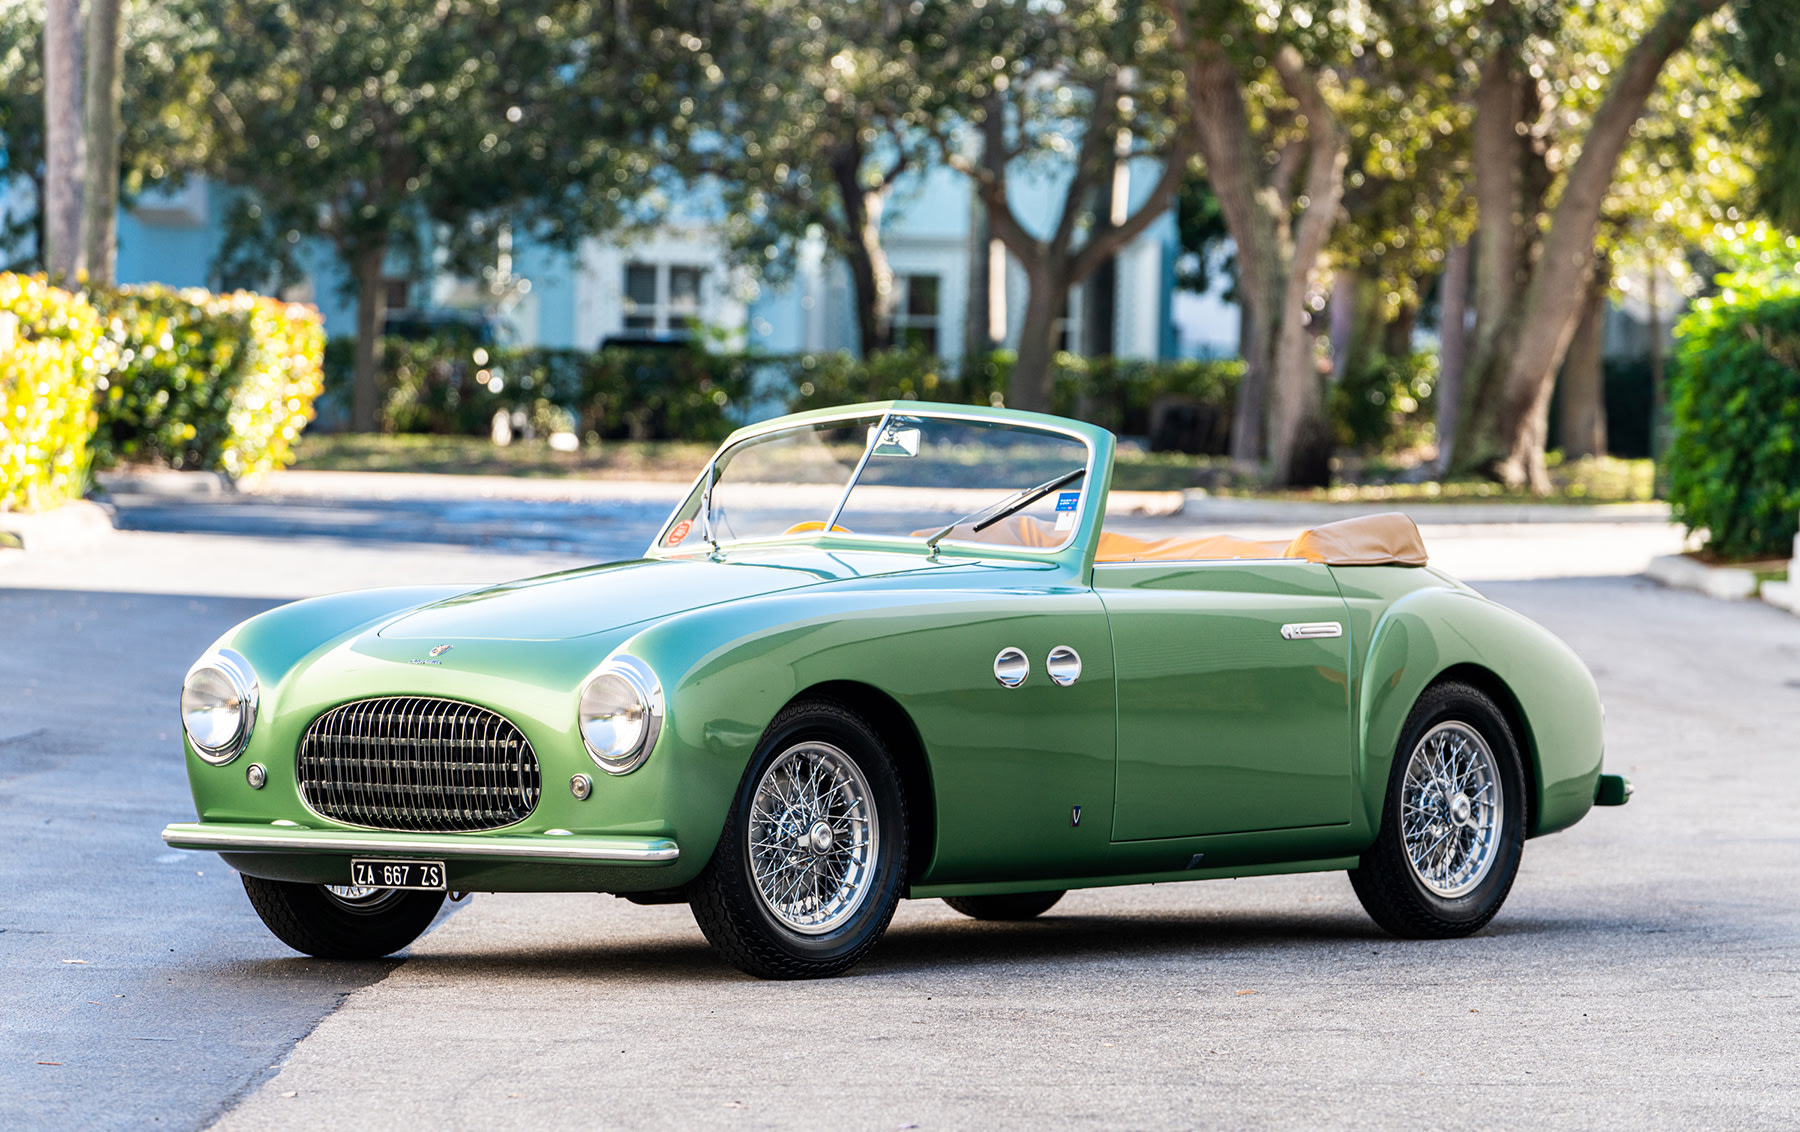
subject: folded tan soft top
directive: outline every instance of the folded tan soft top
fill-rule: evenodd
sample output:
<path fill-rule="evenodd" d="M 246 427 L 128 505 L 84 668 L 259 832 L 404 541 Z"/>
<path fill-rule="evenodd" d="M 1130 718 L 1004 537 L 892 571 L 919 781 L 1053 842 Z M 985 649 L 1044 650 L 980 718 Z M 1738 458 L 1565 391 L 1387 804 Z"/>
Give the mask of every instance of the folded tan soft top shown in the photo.
<path fill-rule="evenodd" d="M 1425 566 L 1428 556 L 1415 523 L 1403 513 L 1391 512 L 1342 520 L 1306 530 L 1290 541 L 1249 540 L 1228 535 L 1146 540 L 1103 530 L 1096 555 L 1097 562 L 1173 561 L 1290 558 L 1338 566 L 1395 564 Z M 1066 537 L 1030 516 L 1013 516 L 978 533 L 967 527 L 957 527 L 954 538 L 1004 545 L 1047 548 L 1059 545 Z M 931 532 L 913 532 L 921 536 Z"/>
<path fill-rule="evenodd" d="M 1421 566 L 1427 563 L 1427 553 L 1415 523 L 1403 513 L 1390 512 L 1341 520 L 1304 531 L 1290 542 L 1249 540 L 1228 536 L 1143 540 L 1110 532 L 1101 533 L 1096 561 L 1109 562 L 1156 560 L 1211 560 L 1237 558 L 1293 558 L 1339 566 L 1395 564 Z"/>

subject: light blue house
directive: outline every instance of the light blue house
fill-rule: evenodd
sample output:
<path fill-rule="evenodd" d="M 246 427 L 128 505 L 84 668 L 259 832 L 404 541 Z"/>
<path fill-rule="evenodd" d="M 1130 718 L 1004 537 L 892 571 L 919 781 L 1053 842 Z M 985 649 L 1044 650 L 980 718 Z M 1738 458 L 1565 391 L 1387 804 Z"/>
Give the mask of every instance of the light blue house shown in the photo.
<path fill-rule="evenodd" d="M 772 353 L 855 349 L 857 336 L 849 273 L 815 242 L 802 245 L 790 281 L 773 288 L 726 262 L 718 226 L 700 193 L 672 207 L 663 226 L 626 241 L 589 240 L 574 254 L 526 244 L 513 249 L 500 299 L 474 281 L 440 273 L 426 279 L 395 277 L 388 284 L 389 309 L 482 311 L 493 316 L 518 344 L 592 349 L 605 341 L 676 333 L 697 319 L 732 345 Z M 953 361 L 971 345 L 1016 345 L 1024 308 L 1025 275 L 996 242 L 983 240 L 970 181 L 940 166 L 897 186 L 884 220 L 884 243 L 899 291 L 896 324 L 902 335 Z M 1075 288 L 1059 335 L 1066 348 L 1143 360 L 1235 351 L 1238 315 L 1217 297 L 1175 293 L 1174 268 L 1179 251 L 1173 214 L 1165 214 L 1117 255 L 1111 271 Z M 177 191 L 145 194 L 121 219 L 118 273 L 121 283 L 159 282 L 179 286 L 212 286 L 227 191 L 198 178 Z M 354 334 L 354 304 L 330 249 L 320 245 L 302 249 L 308 279 L 286 296 L 318 305 L 333 336 Z M 1053 170 L 1013 178 L 1015 210 L 1046 234 L 1056 221 L 1064 187 Z M 1147 162 L 1120 186 L 1138 200 L 1150 192 L 1156 170 Z M 1112 287 L 1111 328 L 1095 323 L 1095 286 Z"/>

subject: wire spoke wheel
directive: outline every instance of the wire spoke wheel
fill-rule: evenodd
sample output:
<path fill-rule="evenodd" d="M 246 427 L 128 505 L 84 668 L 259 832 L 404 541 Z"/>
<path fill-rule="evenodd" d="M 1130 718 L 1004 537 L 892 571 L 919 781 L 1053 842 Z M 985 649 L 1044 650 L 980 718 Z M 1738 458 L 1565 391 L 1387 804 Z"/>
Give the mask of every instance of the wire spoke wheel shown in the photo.
<path fill-rule="evenodd" d="M 322 888 L 328 900 L 347 911 L 364 914 L 377 911 L 396 901 L 401 894 L 400 890 L 385 888 L 351 885 L 323 885 Z"/>
<path fill-rule="evenodd" d="M 1461 721 L 1446 721 L 1430 729 L 1415 745 L 1405 770 L 1400 795 L 1400 827 L 1406 858 L 1417 878 L 1432 892 L 1447 899 L 1461 896 L 1475 889 L 1486 878 L 1498 855 L 1506 814 L 1499 767 L 1489 744 L 1475 728 Z"/>
<path fill-rule="evenodd" d="M 810 739 L 787 749 L 767 767 L 753 792 L 744 846 L 756 889 L 765 907 L 783 926 L 803 935 L 827 934 L 853 918 L 872 890 L 875 863 L 878 859 L 880 830 L 872 790 L 861 769 L 842 749 L 825 742 Z"/>

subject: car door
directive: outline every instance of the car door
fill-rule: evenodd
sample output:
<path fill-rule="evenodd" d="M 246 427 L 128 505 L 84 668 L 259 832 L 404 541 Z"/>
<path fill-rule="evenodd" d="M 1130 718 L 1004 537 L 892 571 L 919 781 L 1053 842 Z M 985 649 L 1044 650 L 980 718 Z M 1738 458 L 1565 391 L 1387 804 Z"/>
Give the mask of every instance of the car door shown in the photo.
<path fill-rule="evenodd" d="M 1352 757 L 1347 608 L 1327 567 L 1295 559 L 1101 564 L 1095 567 L 1095 587 L 1106 608 L 1114 642 L 1118 709 L 1114 841 L 1125 841 L 1342 824 L 1350 820 Z"/>
<path fill-rule="evenodd" d="M 1107 868 L 1113 811 L 1115 690 L 1109 622 L 1101 602 L 1089 591 L 1057 582 L 1038 588 L 1024 571 L 1009 570 L 1009 585 L 934 608 L 912 609 L 881 644 L 881 680 L 916 722 L 929 755 L 937 810 L 933 884 L 1087 875 Z M 996 664 L 1005 652 L 1011 664 Z"/>

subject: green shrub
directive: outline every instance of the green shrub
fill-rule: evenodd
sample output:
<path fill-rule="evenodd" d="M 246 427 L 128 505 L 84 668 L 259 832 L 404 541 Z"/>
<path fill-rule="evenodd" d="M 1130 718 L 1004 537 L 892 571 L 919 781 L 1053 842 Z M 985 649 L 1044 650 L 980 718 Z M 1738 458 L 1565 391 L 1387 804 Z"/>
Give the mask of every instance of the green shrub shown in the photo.
<path fill-rule="evenodd" d="M 892 351 L 861 360 L 845 352 L 787 355 L 716 354 L 696 349 L 610 347 L 595 353 L 562 349 L 483 346 L 459 337 L 418 341 L 389 338 L 384 344 L 381 428 L 387 432 L 484 435 L 499 411 L 528 420 L 540 435 L 569 420 L 577 431 L 607 439 L 720 440 L 741 423 L 777 414 L 858 402 L 905 399 L 1003 405 L 1015 358 L 1001 350 L 958 368 L 922 351 Z M 1053 410 L 1132 435 L 1148 434 L 1159 398 L 1206 407 L 1218 427 L 1203 451 L 1223 452 L 1242 364 L 1237 361 L 1152 362 L 1105 358 L 1088 359 L 1065 353 L 1055 357 Z M 332 341 L 326 353 L 327 396 L 340 414 L 347 408 L 354 343 L 341 339 Z"/>
<path fill-rule="evenodd" d="M 1434 352 L 1416 352 L 1399 358 L 1374 353 L 1331 388 L 1329 406 L 1336 445 L 1370 454 L 1389 454 L 1415 447 L 1430 440 L 1435 431 L 1435 389 L 1438 373 L 1438 355 Z"/>
<path fill-rule="evenodd" d="M 1104 357 L 1088 358 L 1061 352 L 1055 358 L 1053 377 L 1053 412 L 1100 425 L 1120 435 L 1149 436 L 1153 448 L 1180 448 L 1206 454 L 1222 454 L 1227 447 L 1238 387 L 1245 368 L 1240 360 L 1205 360 L 1152 361 Z M 1173 436 L 1168 423 L 1154 419 L 1158 401 L 1203 419 L 1188 422 Z"/>
<path fill-rule="evenodd" d="M 94 392 L 110 360 L 97 314 L 83 297 L 50 287 L 43 278 L 0 273 L 0 510 L 48 510 L 81 495 L 88 479 L 91 439 L 95 429 Z"/>
<path fill-rule="evenodd" d="M 242 292 L 224 295 L 152 285 L 95 293 L 92 299 L 105 321 L 105 333 L 117 350 L 117 367 L 104 381 L 95 453 L 99 463 L 160 462 L 172 467 L 216 470 L 237 477 L 285 465 L 291 460 L 290 447 L 310 418 L 321 383 L 323 328 L 314 310 Z"/>
<path fill-rule="evenodd" d="M 1709 551 L 1723 558 L 1736 560 L 1787 556 L 1800 519 L 1800 286 L 1789 284 L 1768 289 L 1727 290 L 1718 297 L 1700 300 L 1677 327 L 1676 365 L 1670 376 L 1669 399 L 1671 437 L 1667 455 L 1668 495 L 1674 516 L 1691 530 L 1707 530 Z"/>
<path fill-rule="evenodd" d="M 591 354 L 583 371 L 578 403 L 564 406 L 576 414 L 583 431 L 611 439 L 670 439 L 720 441 L 740 424 L 729 415 L 734 406 L 746 406 L 759 363 L 755 357 L 713 354 L 697 348 L 641 350 L 613 347 Z"/>

